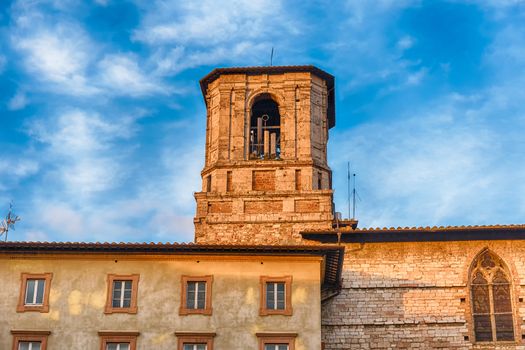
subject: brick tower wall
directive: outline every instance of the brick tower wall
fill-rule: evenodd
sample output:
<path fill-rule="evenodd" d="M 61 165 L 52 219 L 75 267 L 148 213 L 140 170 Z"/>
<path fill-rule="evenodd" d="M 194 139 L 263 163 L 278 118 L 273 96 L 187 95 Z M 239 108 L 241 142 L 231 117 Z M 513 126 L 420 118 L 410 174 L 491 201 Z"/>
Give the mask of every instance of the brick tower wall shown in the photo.
<path fill-rule="evenodd" d="M 207 106 L 207 129 L 205 166 L 202 172 L 202 191 L 196 193 L 195 239 L 196 243 L 288 244 L 300 242 L 299 232 L 312 229 L 327 230 L 331 228 L 333 219 L 332 208 L 331 171 L 327 163 L 326 153 L 328 138 L 328 93 L 326 81 L 309 72 L 289 72 L 278 74 L 260 74 L 256 75 L 238 74 L 221 75 L 208 85 L 206 96 Z M 249 152 L 249 142 L 251 107 L 256 99 L 263 95 L 270 96 L 278 105 L 280 117 L 280 159 L 253 159 Z"/>

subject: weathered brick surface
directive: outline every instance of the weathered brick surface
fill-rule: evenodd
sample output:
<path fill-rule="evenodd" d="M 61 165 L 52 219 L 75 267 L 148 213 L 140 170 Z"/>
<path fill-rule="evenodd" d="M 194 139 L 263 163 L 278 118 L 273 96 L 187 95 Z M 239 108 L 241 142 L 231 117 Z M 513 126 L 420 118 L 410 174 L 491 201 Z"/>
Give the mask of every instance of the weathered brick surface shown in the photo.
<path fill-rule="evenodd" d="M 423 349 L 525 349 L 521 339 L 523 324 L 522 320 L 525 310 L 519 298 L 524 296 L 525 289 L 520 286 L 525 283 L 525 241 L 471 241 L 467 242 L 428 242 L 347 244 L 343 276 L 343 288 L 340 294 L 324 303 L 322 311 L 323 337 L 326 349 L 393 349 L 398 348 Z M 515 322 L 515 333 L 519 343 L 509 344 L 473 344 L 472 322 L 470 316 L 470 298 L 468 286 L 468 271 L 473 260 L 479 252 L 486 248 L 490 249 L 503 259 L 513 276 L 513 306 L 516 313 Z"/>
<path fill-rule="evenodd" d="M 215 202 L 210 202 L 208 206 L 208 213 L 231 213 L 232 211 L 232 202 L 230 201 L 219 201 Z"/>
<path fill-rule="evenodd" d="M 256 191 L 275 191 L 275 171 L 271 170 L 265 170 L 263 171 L 253 171 L 252 180 L 252 189 Z"/>
<path fill-rule="evenodd" d="M 247 75 L 243 74 L 222 75 L 208 85 L 206 93 L 207 119 L 205 164 L 202 174 L 203 178 L 202 191 L 195 194 L 198 208 L 194 219 L 197 243 L 228 243 L 279 244 L 283 242 L 299 242 L 298 230 L 322 229 L 327 230 L 331 228 L 333 219 L 333 194 L 330 188 L 331 171 L 328 166 L 326 148 L 328 140 L 328 93 L 326 81 L 309 72 L 288 72 L 276 74 Z M 280 117 L 280 159 L 253 159 L 249 150 L 251 107 L 254 101 L 262 96 L 271 97 L 278 106 Z M 231 201 L 231 211 L 226 210 L 223 204 L 214 203 Z M 267 236 L 261 233 L 270 227 Z M 273 232 L 280 232 L 280 237 L 274 236 Z"/>
<path fill-rule="evenodd" d="M 311 213 L 319 211 L 319 201 L 317 200 L 295 200 L 295 211 L 299 213 Z"/>
<path fill-rule="evenodd" d="M 257 214 L 274 213 L 278 213 L 282 212 L 283 206 L 283 202 L 279 200 L 261 200 L 257 201 L 244 201 L 245 208 L 244 212 L 248 214 Z"/>

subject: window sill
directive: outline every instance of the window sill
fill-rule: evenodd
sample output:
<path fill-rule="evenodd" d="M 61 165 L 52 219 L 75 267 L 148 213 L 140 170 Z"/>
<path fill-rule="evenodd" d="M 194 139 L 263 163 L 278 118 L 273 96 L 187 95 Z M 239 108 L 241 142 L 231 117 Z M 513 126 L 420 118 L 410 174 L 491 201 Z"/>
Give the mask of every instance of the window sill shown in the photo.
<path fill-rule="evenodd" d="M 137 311 L 137 307 L 133 308 L 106 308 L 104 312 L 106 314 L 120 313 L 123 314 L 136 314 L 138 310 Z"/>
<path fill-rule="evenodd" d="M 26 312 L 33 312 L 48 313 L 49 311 L 49 305 L 21 305 L 19 306 L 18 306 L 16 311 L 19 313 Z"/>
<path fill-rule="evenodd" d="M 205 309 L 190 309 L 183 308 L 179 309 L 179 315 L 185 316 L 186 315 L 200 315 L 211 316 L 212 314 L 212 310 L 211 308 Z"/>

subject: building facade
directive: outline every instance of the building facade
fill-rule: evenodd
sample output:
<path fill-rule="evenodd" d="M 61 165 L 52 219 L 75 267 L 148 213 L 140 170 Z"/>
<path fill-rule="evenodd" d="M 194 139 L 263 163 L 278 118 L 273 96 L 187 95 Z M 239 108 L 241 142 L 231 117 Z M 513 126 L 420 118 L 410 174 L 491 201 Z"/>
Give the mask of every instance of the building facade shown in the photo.
<path fill-rule="evenodd" d="M 342 288 L 322 303 L 322 324 L 324 349 L 391 349 L 395 348 L 444 349 L 525 349 L 523 317 L 525 313 L 524 302 L 525 225 L 427 228 L 357 229 L 353 220 L 336 221 L 332 199 L 331 173 L 326 154 L 329 129 L 335 125 L 334 78 L 329 74 L 311 66 L 226 68 L 214 70 L 200 82 L 207 107 L 206 163 L 202 173 L 203 182 L 202 191 L 197 194 L 196 241 L 259 244 L 281 244 L 289 242 L 304 245 L 340 244 L 346 248 Z"/>
<path fill-rule="evenodd" d="M 195 245 L 166 244 L 38 243 L 16 242 L 0 243 L 0 350 L 92 349 L 111 350 L 162 349 L 194 350 L 233 349 L 285 350 L 342 349 L 525 349 L 525 225 L 357 229 L 355 220 L 341 220 L 335 213 L 331 175 L 327 160 L 328 130 L 335 126 L 334 77 L 313 66 L 217 68 L 200 81 L 207 110 L 205 155 L 201 190 L 196 193 Z"/>
<path fill-rule="evenodd" d="M 161 244 L 41 243 L 8 242 L 0 244 L 0 301 L 0 350 L 59 350 L 82 349 L 123 350 L 149 349 L 174 350 L 253 349 L 270 350 L 293 349 L 315 350 L 321 348 L 321 291 L 337 287 L 344 251 L 342 247 L 238 246 Z"/>

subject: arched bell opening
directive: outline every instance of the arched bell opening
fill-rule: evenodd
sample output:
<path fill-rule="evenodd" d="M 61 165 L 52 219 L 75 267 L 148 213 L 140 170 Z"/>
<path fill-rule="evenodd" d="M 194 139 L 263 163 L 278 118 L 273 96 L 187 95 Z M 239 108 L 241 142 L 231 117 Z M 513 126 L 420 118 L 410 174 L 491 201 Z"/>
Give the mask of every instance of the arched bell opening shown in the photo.
<path fill-rule="evenodd" d="M 279 107 L 269 94 L 262 94 L 255 99 L 251 109 L 250 126 L 250 159 L 279 159 L 281 151 L 280 143 L 281 137 L 281 128 Z"/>

